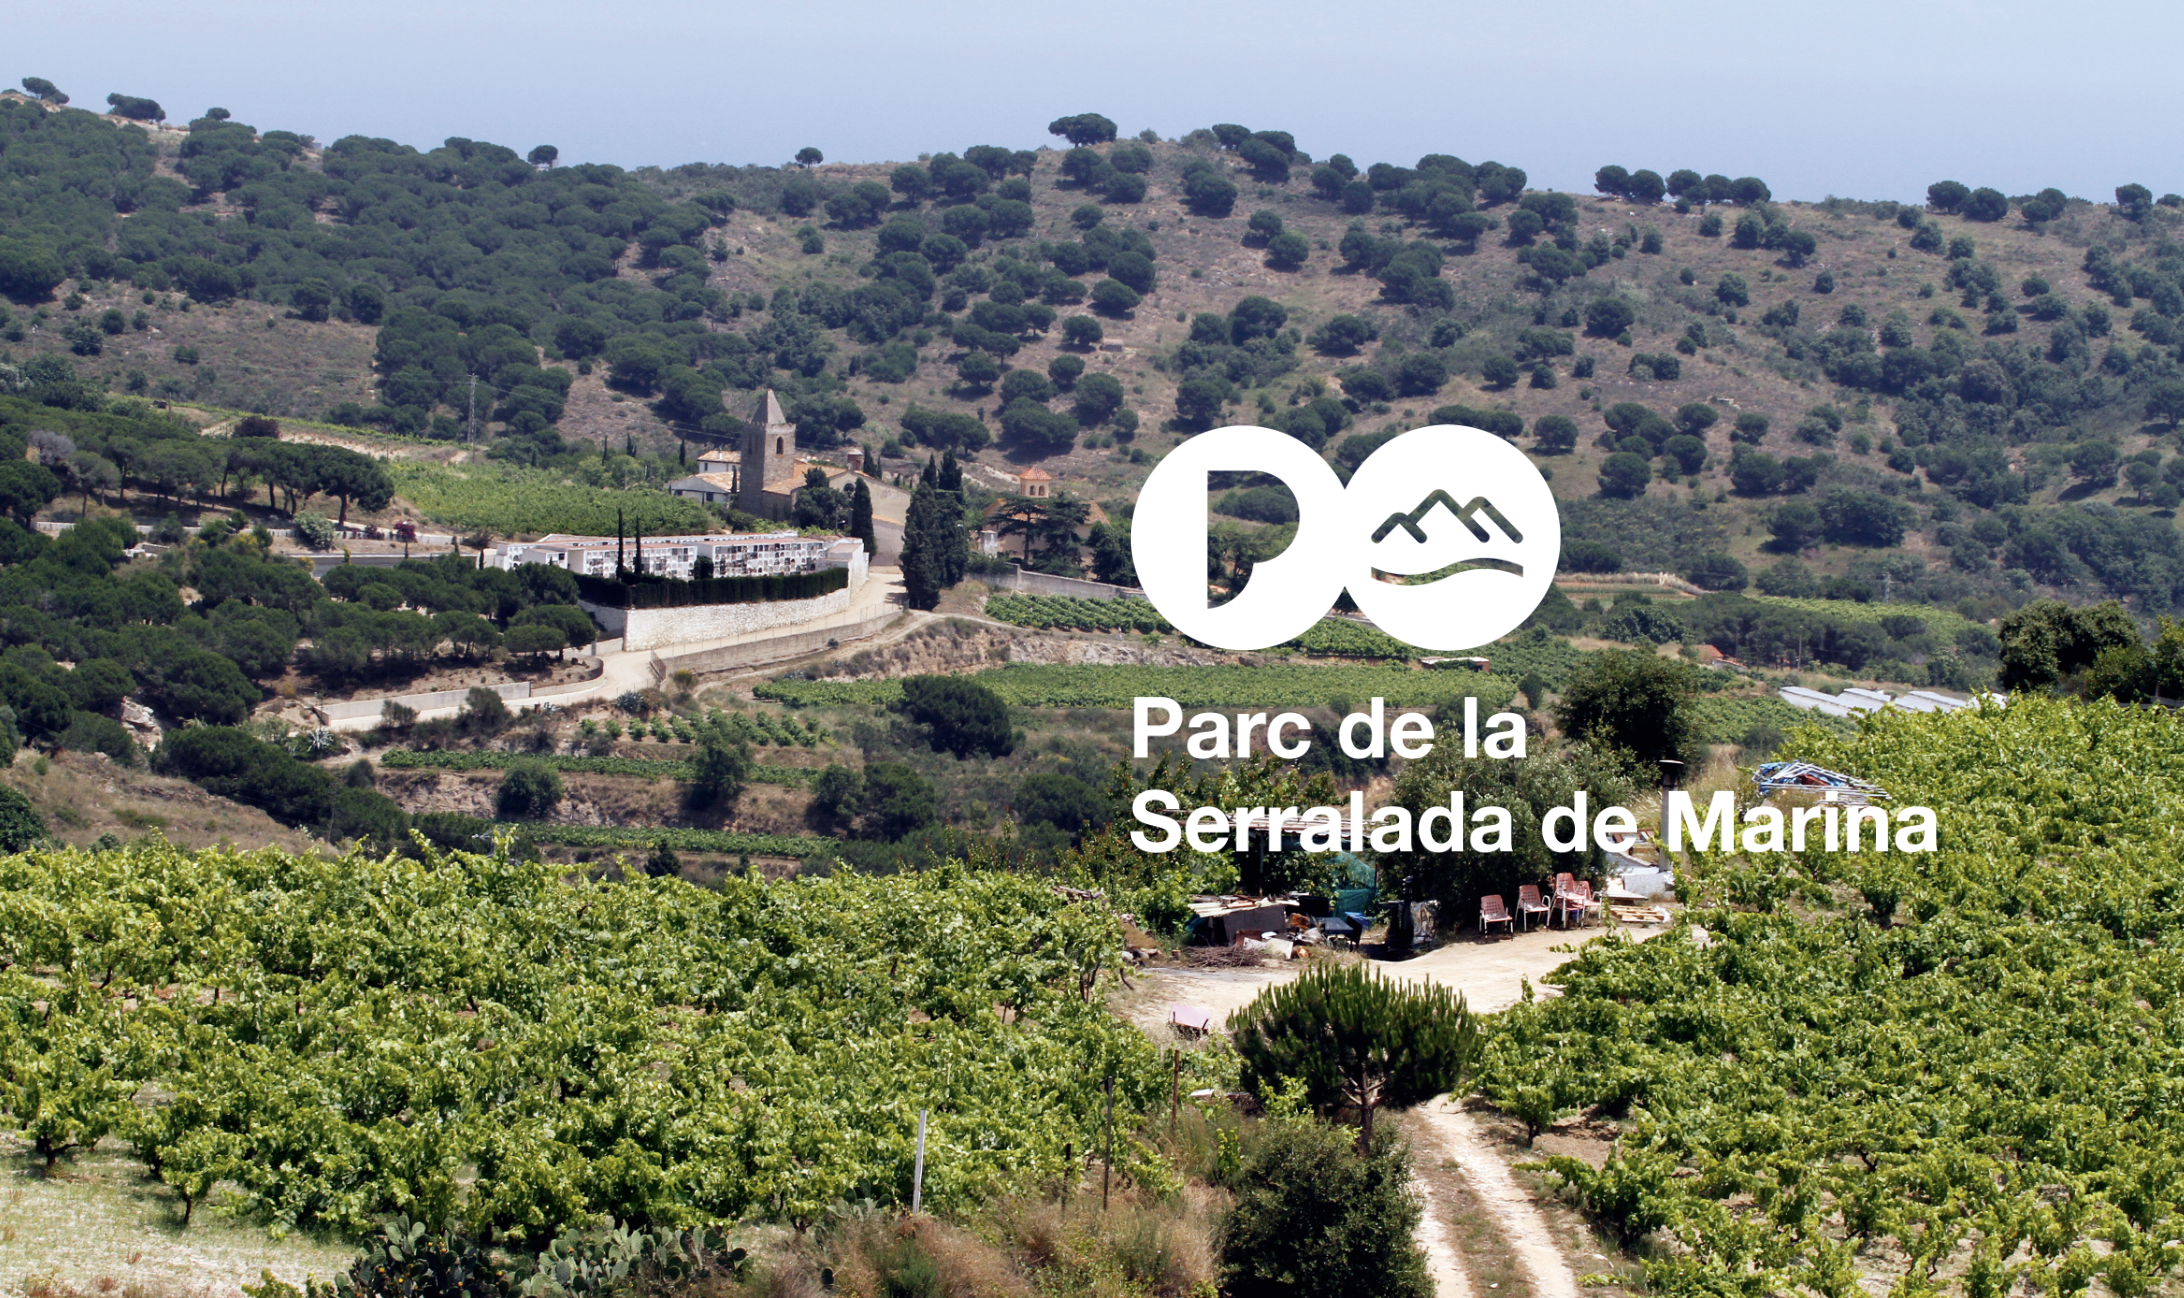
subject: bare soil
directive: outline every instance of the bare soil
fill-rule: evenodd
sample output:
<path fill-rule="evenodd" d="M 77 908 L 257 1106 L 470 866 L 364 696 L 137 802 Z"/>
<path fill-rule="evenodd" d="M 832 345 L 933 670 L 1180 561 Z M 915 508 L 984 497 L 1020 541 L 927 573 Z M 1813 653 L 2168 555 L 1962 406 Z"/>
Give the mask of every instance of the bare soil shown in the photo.
<path fill-rule="evenodd" d="M 0 773 L 0 779 L 25 794 L 57 839 L 74 846 L 86 846 L 109 833 L 127 841 L 153 834 L 183 848 L 275 846 L 296 853 L 323 845 L 256 810 L 210 794 L 188 782 L 116 765 L 103 754 L 63 753 L 45 758 L 21 752 Z"/>

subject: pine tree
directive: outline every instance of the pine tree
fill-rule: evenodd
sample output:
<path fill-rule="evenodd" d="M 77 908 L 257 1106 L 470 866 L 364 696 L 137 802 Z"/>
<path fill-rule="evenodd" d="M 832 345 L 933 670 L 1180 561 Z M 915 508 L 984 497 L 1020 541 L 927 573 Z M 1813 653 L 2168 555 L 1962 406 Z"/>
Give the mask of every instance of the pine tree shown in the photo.
<path fill-rule="evenodd" d="M 1479 1033 L 1463 999 L 1446 987 L 1404 985 L 1354 966 L 1318 969 L 1262 994 L 1239 1014 L 1232 1028 L 1246 1087 L 1271 1089 L 1290 1079 L 1303 1081 L 1309 1101 L 1323 1111 L 1349 1106 L 1360 1113 L 1359 1154 L 1372 1150 L 1374 1113 L 1380 1108 L 1408 1108 L 1460 1085 L 1478 1056 Z"/>
<path fill-rule="evenodd" d="M 863 542 L 869 562 L 871 557 L 876 554 L 876 536 L 871 495 L 864 479 L 860 476 L 856 481 L 852 492 L 849 533 Z"/>

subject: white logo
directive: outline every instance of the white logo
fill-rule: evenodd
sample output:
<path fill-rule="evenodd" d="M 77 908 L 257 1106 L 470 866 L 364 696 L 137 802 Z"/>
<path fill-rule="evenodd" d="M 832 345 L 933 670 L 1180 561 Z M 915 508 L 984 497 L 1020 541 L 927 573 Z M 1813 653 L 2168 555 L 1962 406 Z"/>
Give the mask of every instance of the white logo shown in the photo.
<path fill-rule="evenodd" d="M 1298 440 L 1265 427 L 1231 426 L 1197 435 L 1161 460 L 1140 494 L 1133 520 L 1133 558 L 1148 599 L 1177 629 L 1205 643 L 1237 651 L 1264 648 L 1294 638 L 1316 624 L 1344 589 L 1382 631 L 1420 648 L 1461 649 L 1488 643 L 1514 630 L 1538 606 L 1559 563 L 1559 514 L 1547 483 L 1525 455 L 1500 437 L 1474 428 L 1440 425 L 1406 432 L 1373 451 L 1345 488 L 1327 463 Z M 1216 608 L 1208 598 L 1206 502 L 1209 473 L 1261 472 L 1280 479 L 1293 493 L 1300 513 L 1295 538 L 1279 557 L 1257 564 L 1242 592 Z"/>

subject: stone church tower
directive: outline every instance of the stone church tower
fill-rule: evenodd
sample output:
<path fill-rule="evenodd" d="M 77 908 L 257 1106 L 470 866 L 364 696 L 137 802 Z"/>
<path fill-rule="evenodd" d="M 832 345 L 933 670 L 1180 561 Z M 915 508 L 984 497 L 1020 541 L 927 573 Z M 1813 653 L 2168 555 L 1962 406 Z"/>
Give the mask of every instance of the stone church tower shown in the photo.
<path fill-rule="evenodd" d="M 774 392 L 769 389 L 746 427 L 740 459 L 737 508 L 762 517 L 786 516 L 778 504 L 769 508 L 767 489 L 772 486 L 785 495 L 796 485 L 793 481 L 796 459 L 795 425 L 788 421 Z"/>

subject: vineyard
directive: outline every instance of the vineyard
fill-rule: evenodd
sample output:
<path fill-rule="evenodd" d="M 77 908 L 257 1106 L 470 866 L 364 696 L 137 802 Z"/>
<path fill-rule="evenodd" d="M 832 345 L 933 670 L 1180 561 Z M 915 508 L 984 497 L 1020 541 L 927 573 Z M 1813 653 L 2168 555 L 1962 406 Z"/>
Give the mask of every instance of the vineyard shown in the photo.
<path fill-rule="evenodd" d="M 704 722 L 723 727 L 730 739 L 759 746 L 808 748 L 832 741 L 831 733 L 821 724 L 806 721 L 790 713 L 726 713 L 715 707 L 707 710 Z M 625 728 L 621 719 L 610 719 L 603 725 L 588 718 L 578 724 L 579 739 L 589 742 L 603 732 L 609 739 L 620 739 L 625 733 L 635 743 L 649 738 L 661 742 L 697 743 L 699 726 L 691 718 L 669 712 L 658 712 L 649 717 L 632 718 Z"/>
<path fill-rule="evenodd" d="M 2019 695 L 2007 707 L 1951 716 L 1884 713 L 1843 732 L 1801 729 L 1784 752 L 1880 782 L 1902 803 L 1935 807 L 1942 825 L 1938 853 L 1780 856 L 1695 861 L 1685 888 L 1695 923 L 1643 944 L 1596 944 L 1555 975 L 1564 994 L 1509 1010 L 1489 1047 L 1483 1089 L 1498 1105 L 1537 1126 L 1586 1109 L 1620 1120 L 1620 1136 L 1604 1169 L 1568 1157 L 1548 1160 L 1568 1194 L 1632 1240 L 1658 1230 L 1675 1243 L 1652 1252 L 1652 1283 L 1668 1293 L 2076 1294 L 2097 1278 L 2115 1296 L 2171 1291 L 2184 1251 L 2184 1107 L 2184 864 L 2175 839 L 2184 808 L 2184 732 L 2165 711 Z"/>
<path fill-rule="evenodd" d="M 1922 622 L 1928 631 L 1945 641 L 1955 642 L 1962 633 L 1972 628 L 1985 626 L 1950 609 L 1932 605 L 1877 601 L 1862 603 L 1856 601 L 1747 595 L 1753 602 L 1821 615 L 1835 622 L 1879 623 L 1887 619 L 1906 618 Z"/>
<path fill-rule="evenodd" d="M 535 842 L 582 848 L 646 849 L 664 841 L 673 851 L 803 858 L 823 856 L 836 848 L 836 840 L 821 837 L 668 827 L 538 824 L 523 822 L 504 822 L 496 826 L 497 831 L 521 834 Z"/>
<path fill-rule="evenodd" d="M 1704 738 L 1712 744 L 1738 744 L 1768 727 L 1784 735 L 1802 725 L 1817 725 L 1824 728 L 1848 730 L 1854 723 L 1847 719 L 1827 717 L 1795 708 L 1774 696 L 1701 694 L 1695 704 Z"/>
<path fill-rule="evenodd" d="M 380 760 L 381 767 L 388 770 L 427 769 L 457 771 L 504 770 L 520 763 L 542 763 L 560 771 L 683 781 L 692 778 L 691 766 L 686 761 L 564 754 L 535 755 L 497 751 L 423 751 L 396 749 L 386 752 Z M 807 782 L 816 773 L 810 768 L 754 764 L 747 778 L 752 783 L 798 786 Z"/>
<path fill-rule="evenodd" d="M 648 536 L 714 531 L 715 519 L 700 503 L 658 491 L 617 491 L 578 483 L 559 474 L 498 461 L 475 461 L 456 466 L 399 458 L 385 463 L 398 493 L 429 520 L 467 530 L 483 530 L 499 536 L 548 534 L 615 535 L 618 515 L 631 533 L 641 527 Z"/>
<path fill-rule="evenodd" d="M 360 1232 L 397 1211 L 432 1226 L 456 1221 L 536 1248 L 560 1225 L 607 1213 L 637 1225 L 691 1225 L 759 1217 L 804 1228 L 843 1201 L 908 1202 L 919 1111 L 932 1113 L 923 1194 L 942 1208 L 978 1200 L 1028 1175 L 1053 1176 L 1096 1144 L 1104 1079 L 1113 1077 L 1118 1118 L 1164 1100 L 1171 1078 L 1143 1033 L 1105 1011 L 1098 983 L 1119 938 L 1104 907 L 1067 901 L 1040 880 L 952 865 L 917 874 L 766 882 L 730 877 L 712 892 L 672 879 L 563 883 L 562 868 L 497 855 L 324 859 L 265 851 L 186 853 L 155 843 L 120 851 L 37 853 L 0 859 L 0 1111 L 45 1160 L 111 1137 L 130 1145 L 186 1211 L 213 1205 L 280 1228 Z M 1231 1079 L 1200 1073 L 1192 1056 L 1183 1085 L 1226 1085 Z"/>
<path fill-rule="evenodd" d="M 1149 602 L 1141 599 L 1102 600 L 1085 598 L 1027 595 L 992 595 L 985 601 L 984 613 L 995 620 L 1035 629 L 1059 629 L 1104 632 L 1131 632 L 1173 634 L 1174 629 Z"/>
<path fill-rule="evenodd" d="M 1035 629 L 1178 634 L 1149 602 L 1140 599 L 1108 600 L 1058 596 L 998 595 L 988 597 L 983 611 L 995 620 Z M 1345 618 L 1328 617 L 1282 647 L 1318 656 L 1405 660 L 1428 652 L 1407 644 L 1365 623 Z"/>
<path fill-rule="evenodd" d="M 1503 708 L 1515 694 L 1515 683 L 1500 676 L 1460 672 L 1416 671 L 1401 667 L 1273 665 L 1192 667 L 1013 664 L 977 673 L 974 678 L 1010 704 L 1024 707 L 1129 709 L 1138 696 L 1165 696 L 1187 707 L 1292 708 L 1364 708 L 1372 697 L 1382 697 L 1392 706 L 1445 706 L 1475 695 L 1483 708 Z M 763 683 L 753 691 L 758 697 L 795 707 L 890 706 L 902 697 L 899 680 L 817 681 L 780 678 Z"/>

